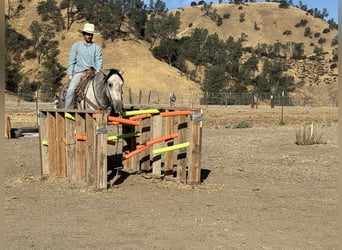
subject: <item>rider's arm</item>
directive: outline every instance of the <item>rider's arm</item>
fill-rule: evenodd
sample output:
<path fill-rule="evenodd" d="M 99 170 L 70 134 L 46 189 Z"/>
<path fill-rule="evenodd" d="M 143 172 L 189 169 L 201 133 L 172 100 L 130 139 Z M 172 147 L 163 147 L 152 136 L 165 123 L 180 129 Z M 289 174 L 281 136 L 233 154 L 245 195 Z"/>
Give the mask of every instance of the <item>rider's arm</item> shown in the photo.
<path fill-rule="evenodd" d="M 101 70 L 103 62 L 102 53 L 102 49 L 98 46 L 96 46 L 95 53 L 95 71 L 98 72 Z"/>
<path fill-rule="evenodd" d="M 73 44 L 70 50 L 69 57 L 67 72 L 67 73 L 69 80 L 71 80 L 73 75 L 74 69 L 77 62 L 76 54 L 77 50 L 76 48 L 77 44 L 76 42 L 75 44 Z"/>

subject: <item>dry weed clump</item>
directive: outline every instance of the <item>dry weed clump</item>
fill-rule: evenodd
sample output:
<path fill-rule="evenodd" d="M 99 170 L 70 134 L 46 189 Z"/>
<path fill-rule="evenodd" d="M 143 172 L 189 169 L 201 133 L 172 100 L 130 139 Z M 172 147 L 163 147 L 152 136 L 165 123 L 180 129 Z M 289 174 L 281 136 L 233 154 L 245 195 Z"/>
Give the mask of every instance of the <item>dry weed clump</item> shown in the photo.
<path fill-rule="evenodd" d="M 322 144 L 326 144 L 327 142 L 322 133 L 317 132 L 317 129 L 314 129 L 313 123 L 309 124 L 307 124 L 303 125 L 301 128 L 300 127 L 296 133 L 296 142 L 294 142 L 298 145 L 305 145 Z"/>

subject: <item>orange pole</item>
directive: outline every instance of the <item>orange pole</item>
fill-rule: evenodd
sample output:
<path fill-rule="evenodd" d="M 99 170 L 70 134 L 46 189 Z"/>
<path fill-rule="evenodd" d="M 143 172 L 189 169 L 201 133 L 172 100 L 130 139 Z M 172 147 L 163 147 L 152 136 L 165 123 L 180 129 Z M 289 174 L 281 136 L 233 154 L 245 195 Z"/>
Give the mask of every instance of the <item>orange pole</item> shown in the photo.
<path fill-rule="evenodd" d="M 174 138 L 178 137 L 178 133 L 174 133 L 172 134 L 166 135 L 155 139 L 149 140 L 151 141 L 146 142 L 146 145 L 152 145 L 159 142 L 168 140 Z"/>
<path fill-rule="evenodd" d="M 162 112 L 161 111 L 160 116 L 165 117 L 175 116 L 182 115 L 188 115 L 192 114 L 192 111 L 188 110 L 181 110 L 177 111 L 174 111 Z"/>
<path fill-rule="evenodd" d="M 140 147 L 140 148 L 133 151 L 127 154 L 122 156 L 122 160 L 126 160 L 139 153 L 152 146 L 150 145 L 145 145 L 147 146 Z"/>
<path fill-rule="evenodd" d="M 88 138 L 84 135 L 76 135 L 76 139 L 80 141 L 84 141 Z"/>
<path fill-rule="evenodd" d="M 113 125 L 116 125 L 120 123 L 125 124 L 137 126 L 141 125 L 139 124 L 141 123 L 133 120 L 121 118 L 120 117 L 108 116 L 108 121 L 112 122 Z M 96 118 L 96 114 L 93 114 L 93 118 Z"/>
<path fill-rule="evenodd" d="M 132 120 L 116 117 L 110 116 L 109 115 L 108 120 L 112 122 L 117 122 L 125 124 L 137 126 L 140 125 L 140 122 Z"/>
<path fill-rule="evenodd" d="M 152 117 L 152 114 L 142 114 L 140 115 L 136 115 L 129 118 L 131 120 L 138 120 Z"/>

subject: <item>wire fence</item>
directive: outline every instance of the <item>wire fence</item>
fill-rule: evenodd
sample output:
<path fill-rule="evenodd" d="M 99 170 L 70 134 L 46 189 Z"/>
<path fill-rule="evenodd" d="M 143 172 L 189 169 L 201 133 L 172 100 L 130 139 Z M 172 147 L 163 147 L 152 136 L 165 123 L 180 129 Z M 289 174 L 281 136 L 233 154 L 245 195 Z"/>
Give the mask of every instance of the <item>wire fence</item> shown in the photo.
<path fill-rule="evenodd" d="M 206 94 L 200 91 L 174 92 L 167 92 L 152 90 L 137 90 L 129 89 L 124 92 L 123 99 L 124 105 L 142 107 L 140 106 L 159 107 L 164 106 L 177 107 L 185 107 L 190 108 L 213 105 L 218 106 L 241 105 L 249 105 L 253 108 L 260 106 L 271 106 L 269 107 L 280 106 L 337 107 L 338 105 L 338 100 L 337 96 L 333 95 L 327 98 L 324 98 L 318 95 L 306 96 L 291 96 L 290 93 L 284 93 L 274 94 L 265 92 L 263 93 L 232 93 Z M 33 111 L 39 108 L 54 108 L 53 104 L 55 96 L 55 92 L 45 89 L 44 91 L 32 92 L 24 92 L 14 93 L 6 91 L 5 110 L 14 110 L 19 109 L 22 111 Z"/>

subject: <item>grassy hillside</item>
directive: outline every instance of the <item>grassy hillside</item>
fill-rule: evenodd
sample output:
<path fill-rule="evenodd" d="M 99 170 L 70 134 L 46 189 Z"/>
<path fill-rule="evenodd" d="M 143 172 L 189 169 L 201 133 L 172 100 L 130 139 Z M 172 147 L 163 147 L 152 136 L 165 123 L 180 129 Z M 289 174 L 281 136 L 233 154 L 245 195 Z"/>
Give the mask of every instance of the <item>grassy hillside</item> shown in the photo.
<path fill-rule="evenodd" d="M 330 62 L 332 49 L 331 42 L 337 34 L 337 30 L 332 30 L 328 33 L 323 33 L 324 29 L 328 28 L 328 24 L 323 19 L 315 18 L 298 8 L 292 7 L 286 9 L 280 8 L 278 3 L 247 3 L 239 5 L 225 3 L 227 4 L 213 4 L 212 8 L 217 9 L 217 13 L 222 17 L 228 13 L 231 17 L 223 19 L 223 24 L 219 26 L 203 13 L 200 6 L 182 8 L 175 10 L 181 12 L 181 26 L 178 33 L 179 37 L 189 35 L 196 28 L 203 28 L 208 29 L 210 33 L 217 33 L 221 39 L 227 39 L 230 35 L 236 39 L 240 38 L 243 32 L 246 38 L 242 45 L 246 47 L 250 46 L 254 47 L 258 44 L 273 44 L 278 41 L 282 43 L 291 42 L 302 42 L 305 46 L 305 55 L 313 54 L 314 45 L 321 46 L 325 53 L 324 60 L 319 62 L 307 60 L 293 61 L 288 60 L 289 72 L 294 75 L 296 81 L 303 80 L 306 84 L 296 92 L 306 96 L 320 95 L 324 98 L 328 98 L 337 92 L 337 69 L 330 70 Z M 199 85 L 189 80 L 176 69 L 155 59 L 149 50 L 149 45 L 144 41 L 133 38 L 117 39 L 113 42 L 101 40 L 100 35 L 96 35 L 93 40 L 103 47 L 104 61 L 104 68 L 112 67 L 125 70 L 126 90 L 130 88 L 136 90 L 157 90 L 163 92 L 194 92 L 199 91 Z M 21 33 L 29 37 L 28 27 L 34 19 L 41 21 L 36 12 L 36 7 L 39 0 L 23 1 L 25 8 L 20 12 L 20 16 L 10 19 L 11 26 Z M 60 44 L 60 51 L 59 60 L 62 65 L 67 66 L 67 60 L 70 47 L 72 43 L 81 38 L 81 34 L 77 30 L 82 28 L 84 22 L 75 22 L 70 30 L 57 33 L 57 38 Z M 34 78 L 38 67 L 36 60 L 32 60 L 24 62 L 24 72 L 29 78 Z M 304 27 L 294 27 L 302 18 L 308 21 L 306 27 L 310 27 L 312 34 L 320 33 L 319 37 L 312 36 L 304 37 Z M 318 43 L 319 38 L 323 38 L 327 41 L 320 45 Z M 287 30 L 291 30 L 291 35 L 282 35 Z M 245 16 L 243 22 L 239 19 L 242 12 Z M 13 7 L 18 1 L 10 0 Z M 5 1 L 5 11 L 9 7 Z"/>

